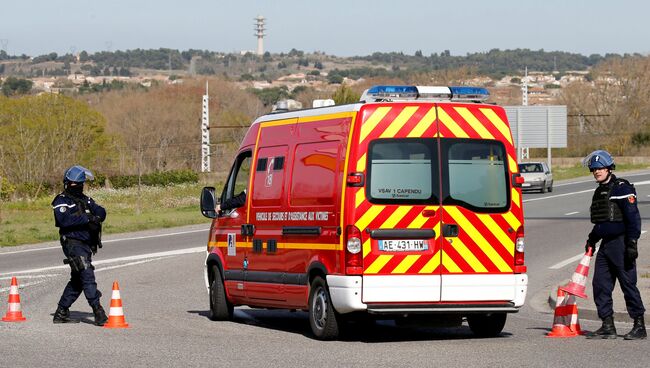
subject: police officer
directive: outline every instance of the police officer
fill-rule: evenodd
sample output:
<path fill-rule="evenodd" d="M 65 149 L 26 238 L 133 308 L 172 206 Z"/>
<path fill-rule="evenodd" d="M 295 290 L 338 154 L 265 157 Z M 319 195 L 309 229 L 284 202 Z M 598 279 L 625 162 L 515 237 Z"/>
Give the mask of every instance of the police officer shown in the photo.
<path fill-rule="evenodd" d="M 81 166 L 71 166 L 64 174 L 64 191 L 56 196 L 52 202 L 55 224 L 59 229 L 60 239 L 66 259 L 63 263 L 68 263 L 71 268 L 71 277 L 64 290 L 53 318 L 53 323 L 77 323 L 81 321 L 70 318 L 69 308 L 73 304 L 83 291 L 89 304 L 93 309 L 95 324 L 102 327 L 108 319 L 104 310 L 100 303 L 101 292 L 97 288 L 94 272 L 94 268 L 91 263 L 91 256 L 97 252 L 97 248 L 101 246 L 101 223 L 106 219 L 106 212 L 104 208 L 95 203 L 93 199 L 83 194 L 84 181 L 95 179 L 89 170 Z"/>
<path fill-rule="evenodd" d="M 624 179 L 616 177 L 612 172 L 615 168 L 613 158 L 606 150 L 596 150 L 586 157 L 585 162 L 599 184 L 594 193 L 590 209 L 591 219 L 594 226 L 588 237 L 585 250 L 595 250 L 596 242 L 601 241 L 595 264 L 593 283 L 594 299 L 599 316 L 602 320 L 602 327 L 586 337 L 592 339 L 613 339 L 617 337 L 613 316 L 612 293 L 617 279 L 623 292 L 627 310 L 634 323 L 632 330 L 623 337 L 627 340 L 645 339 L 647 335 L 644 323 L 644 308 L 639 291 L 636 285 L 637 281 L 636 259 L 638 255 L 637 244 L 641 229 L 641 221 L 636 201 L 636 192 L 634 186 Z"/>

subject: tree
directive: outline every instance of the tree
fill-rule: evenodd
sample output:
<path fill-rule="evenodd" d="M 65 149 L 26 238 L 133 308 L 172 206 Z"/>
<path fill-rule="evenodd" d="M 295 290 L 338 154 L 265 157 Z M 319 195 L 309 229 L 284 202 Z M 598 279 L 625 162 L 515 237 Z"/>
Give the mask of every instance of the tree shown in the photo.
<path fill-rule="evenodd" d="M 89 56 L 87 52 L 84 50 L 80 52 L 79 57 L 79 61 L 82 63 L 84 63 L 88 61 L 89 60 Z"/>
<path fill-rule="evenodd" d="M 316 61 L 314 64 L 314 68 L 321 70 L 325 67 L 323 65 L 320 61 Z"/>
<path fill-rule="evenodd" d="M 353 103 L 358 102 L 360 98 L 360 95 L 356 93 L 350 88 L 343 83 L 333 94 L 331 98 L 334 100 L 337 105 Z"/>
<path fill-rule="evenodd" d="M 6 96 L 17 95 L 21 95 L 28 94 L 31 90 L 33 83 L 32 81 L 25 79 L 13 77 L 8 77 L 2 85 L 2 93 Z"/>
<path fill-rule="evenodd" d="M 105 121 L 99 113 L 90 109 L 87 104 L 62 95 L 45 94 L 38 96 L 28 96 L 14 99 L 0 98 L 0 176 L 5 177 L 23 191 L 35 197 L 45 188 L 60 183 L 61 175 L 67 167 L 75 163 L 87 165 L 93 168 L 100 158 L 104 161 L 109 155 L 105 149 L 107 141 L 104 132 Z"/>

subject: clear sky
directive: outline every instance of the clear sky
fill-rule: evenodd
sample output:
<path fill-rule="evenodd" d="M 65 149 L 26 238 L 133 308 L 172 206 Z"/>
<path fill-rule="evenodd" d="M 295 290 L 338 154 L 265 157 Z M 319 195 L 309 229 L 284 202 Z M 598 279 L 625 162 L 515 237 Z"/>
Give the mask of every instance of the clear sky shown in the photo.
<path fill-rule="evenodd" d="M 179 50 L 196 49 L 224 52 L 238 52 L 242 50 L 256 50 L 257 43 L 253 30 L 253 19 L 260 14 L 267 19 L 265 43 L 265 50 L 273 53 L 286 52 L 294 48 L 308 52 L 320 51 L 339 56 L 367 55 L 377 51 L 413 53 L 419 49 L 425 55 L 446 50 L 455 55 L 499 49 L 526 48 L 536 50 L 576 52 L 584 55 L 612 53 L 650 53 L 650 0 L 485 0 L 392 0 L 357 1 L 353 0 L 227 0 L 0 0 L 0 47 L 12 55 L 26 54 L 32 56 L 55 52 L 62 54 L 84 50 L 91 53 L 106 50 L 174 48 Z"/>

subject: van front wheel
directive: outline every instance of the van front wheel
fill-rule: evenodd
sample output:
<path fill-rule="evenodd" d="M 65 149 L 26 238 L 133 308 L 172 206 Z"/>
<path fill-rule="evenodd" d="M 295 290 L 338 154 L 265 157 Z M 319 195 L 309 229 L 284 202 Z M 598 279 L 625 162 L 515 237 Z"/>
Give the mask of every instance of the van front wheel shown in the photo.
<path fill-rule="evenodd" d="M 309 299 L 309 320 L 312 331 L 316 338 L 320 340 L 332 340 L 339 336 L 339 325 L 337 319 L 338 316 L 333 307 L 326 282 L 320 277 L 316 277 L 311 284 Z"/>
<path fill-rule="evenodd" d="M 507 315 L 504 313 L 490 313 L 486 314 L 473 314 L 466 317 L 470 328 L 475 335 L 479 337 L 494 337 L 500 334 L 505 325 Z"/>
<path fill-rule="evenodd" d="M 234 306 L 227 300 L 224 283 L 218 266 L 214 265 L 211 267 L 212 277 L 209 290 L 210 302 L 210 319 L 214 321 L 223 320 L 233 320 Z"/>

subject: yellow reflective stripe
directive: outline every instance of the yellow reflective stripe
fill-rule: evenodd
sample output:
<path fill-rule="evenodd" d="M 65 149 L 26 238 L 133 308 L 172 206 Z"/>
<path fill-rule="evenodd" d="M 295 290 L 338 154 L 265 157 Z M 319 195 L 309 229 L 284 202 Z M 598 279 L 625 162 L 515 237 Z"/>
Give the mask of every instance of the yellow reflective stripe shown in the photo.
<path fill-rule="evenodd" d="M 445 207 L 445 208 L 459 226 L 479 247 L 485 254 L 496 266 L 501 272 L 512 272 L 511 268 L 492 247 L 489 243 L 462 213 L 456 207 Z"/>
<path fill-rule="evenodd" d="M 517 217 L 511 212 L 508 212 L 503 215 L 503 218 L 507 221 L 511 228 L 515 230 L 516 231 L 520 227 L 521 223 Z"/>
<path fill-rule="evenodd" d="M 355 224 L 360 231 L 364 231 L 367 227 L 370 222 L 374 220 L 377 216 L 385 207 L 386 206 L 371 206 L 361 217 Z"/>
<path fill-rule="evenodd" d="M 421 274 L 425 273 L 429 274 L 433 272 L 440 264 L 440 251 L 438 251 L 425 265 L 418 273 L 422 273 Z"/>
<path fill-rule="evenodd" d="M 378 273 L 390 260 L 393 256 L 391 255 L 380 255 L 370 266 L 366 268 L 365 273 L 367 274 L 371 274 Z"/>
<path fill-rule="evenodd" d="M 517 207 L 521 208 L 520 196 L 518 191 L 514 188 L 511 189 L 511 194 L 512 202 L 514 202 Z"/>
<path fill-rule="evenodd" d="M 514 242 L 504 231 L 494 220 L 493 218 L 488 215 L 483 214 L 479 214 L 478 217 L 483 223 L 490 231 L 499 241 L 508 252 L 512 255 L 514 255 Z"/>
<path fill-rule="evenodd" d="M 404 260 L 400 262 L 400 264 L 390 273 L 397 274 L 401 274 L 406 273 L 411 266 L 420 258 L 420 255 L 407 255 Z"/>
<path fill-rule="evenodd" d="M 454 273 L 458 273 L 462 272 L 462 271 L 452 259 L 443 251 L 442 254 L 442 263 L 443 265 L 449 272 Z"/>
<path fill-rule="evenodd" d="M 487 272 L 487 270 L 484 266 L 459 238 L 454 238 L 451 244 L 452 246 L 459 254 L 470 266 L 475 272 Z"/>
<path fill-rule="evenodd" d="M 515 160 L 509 155 L 508 154 L 508 158 L 509 168 L 511 173 L 516 173 L 519 171 Z"/>
<path fill-rule="evenodd" d="M 369 237 L 363 244 L 362 246 L 363 252 L 363 258 L 364 258 L 370 253 L 372 249 L 371 245 L 371 241 Z"/>
<path fill-rule="evenodd" d="M 317 121 L 329 120 L 341 118 L 345 118 L 349 117 L 354 118 L 356 114 L 356 110 L 352 112 L 345 112 L 329 114 L 313 116 L 300 117 L 298 123 L 316 122 Z"/>
<path fill-rule="evenodd" d="M 396 134 L 413 115 L 417 111 L 418 107 L 416 106 L 406 106 L 384 131 L 380 136 L 380 138 L 390 138 L 395 136 Z"/>
<path fill-rule="evenodd" d="M 358 208 L 361 203 L 365 200 L 365 193 L 364 188 L 359 188 L 355 196 L 355 208 Z"/>
<path fill-rule="evenodd" d="M 364 152 L 357 162 L 356 169 L 357 172 L 363 172 L 365 168 L 366 164 L 366 159 L 367 157 L 365 152 Z"/>
<path fill-rule="evenodd" d="M 436 116 L 435 112 L 435 108 L 432 107 L 418 123 L 408 134 L 407 137 L 411 138 L 414 137 L 421 137 L 428 128 L 434 123 Z"/>
<path fill-rule="evenodd" d="M 507 124 L 490 108 L 481 108 L 480 110 L 492 123 L 508 141 L 511 145 L 513 143 L 512 141 L 510 129 L 509 129 Z"/>
<path fill-rule="evenodd" d="M 412 208 L 412 206 L 399 206 L 395 212 L 379 227 L 381 228 L 385 228 L 389 229 L 394 228 L 399 221 L 403 219 L 403 218 Z"/>
<path fill-rule="evenodd" d="M 442 108 L 438 107 L 438 117 L 441 122 L 453 133 L 455 137 L 460 138 L 468 138 L 469 136 Z"/>
<path fill-rule="evenodd" d="M 372 115 L 365 120 L 361 127 L 359 142 L 363 142 L 366 137 L 374 130 L 379 123 L 386 115 L 391 109 L 391 107 L 380 107 L 375 110 Z"/>
<path fill-rule="evenodd" d="M 455 109 L 470 125 L 479 135 L 482 139 L 495 139 L 492 135 L 485 127 L 467 108 L 461 107 L 455 107 Z"/>
<path fill-rule="evenodd" d="M 298 119 L 296 118 L 291 118 L 289 119 L 277 120 L 273 121 L 269 121 L 260 123 L 260 128 L 264 128 L 268 127 L 286 125 L 294 124 L 296 123 Z"/>

